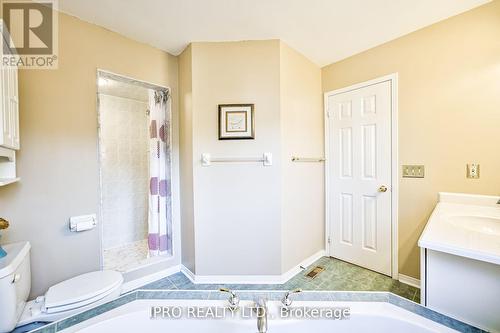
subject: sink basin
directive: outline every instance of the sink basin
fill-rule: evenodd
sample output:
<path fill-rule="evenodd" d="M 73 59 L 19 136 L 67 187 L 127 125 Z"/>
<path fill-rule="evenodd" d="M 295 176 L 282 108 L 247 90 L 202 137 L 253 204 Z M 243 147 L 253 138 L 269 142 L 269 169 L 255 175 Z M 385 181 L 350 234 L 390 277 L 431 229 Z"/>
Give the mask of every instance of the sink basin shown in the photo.
<path fill-rule="evenodd" d="M 450 193 L 440 192 L 438 201 L 419 240 L 418 244 L 421 248 L 445 253 L 494 264 L 500 266 L 500 204 L 496 204 L 500 201 L 500 196 L 492 196 L 469 194 Z"/>
<path fill-rule="evenodd" d="M 448 222 L 455 226 L 459 227 L 475 232 L 492 235 L 500 236 L 500 218 L 480 216 L 451 216 L 448 218 Z"/>

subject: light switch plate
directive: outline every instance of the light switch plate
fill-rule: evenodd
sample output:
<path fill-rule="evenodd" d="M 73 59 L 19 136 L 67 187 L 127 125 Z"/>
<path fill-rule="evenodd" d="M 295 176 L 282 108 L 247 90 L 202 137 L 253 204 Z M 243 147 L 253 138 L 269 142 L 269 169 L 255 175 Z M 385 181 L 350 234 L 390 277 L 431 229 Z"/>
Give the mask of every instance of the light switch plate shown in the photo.
<path fill-rule="evenodd" d="M 425 169 L 424 165 L 403 165 L 402 167 L 403 175 L 401 175 L 405 178 L 424 178 L 425 173 Z"/>
<path fill-rule="evenodd" d="M 477 163 L 469 163 L 471 164 L 467 164 L 467 175 L 466 173 L 467 178 L 474 179 L 479 179 L 480 177 L 480 165 Z"/>

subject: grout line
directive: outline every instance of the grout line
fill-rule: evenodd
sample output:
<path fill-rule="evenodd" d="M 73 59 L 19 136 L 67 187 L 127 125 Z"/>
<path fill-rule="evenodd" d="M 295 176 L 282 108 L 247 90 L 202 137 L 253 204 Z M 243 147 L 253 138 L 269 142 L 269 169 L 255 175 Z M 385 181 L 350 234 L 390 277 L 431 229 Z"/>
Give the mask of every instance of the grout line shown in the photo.
<path fill-rule="evenodd" d="M 418 289 L 416 289 L 412 298 L 412 301 L 415 301 L 417 295 Z"/>
<path fill-rule="evenodd" d="M 171 275 L 166 277 L 168 280 L 172 285 L 172 287 L 173 285 L 175 289 L 178 289 L 176 285 L 170 278 L 173 274 Z"/>

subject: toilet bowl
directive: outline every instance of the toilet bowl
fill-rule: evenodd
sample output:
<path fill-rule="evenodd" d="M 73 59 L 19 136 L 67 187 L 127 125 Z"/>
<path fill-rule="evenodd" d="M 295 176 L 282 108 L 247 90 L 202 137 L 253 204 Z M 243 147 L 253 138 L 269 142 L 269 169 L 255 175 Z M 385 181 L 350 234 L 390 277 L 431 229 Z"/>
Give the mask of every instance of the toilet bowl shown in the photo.
<path fill-rule="evenodd" d="M 9 332 L 16 327 L 35 322 L 49 322 L 58 320 L 89 309 L 117 298 L 120 294 L 123 281 L 123 277 L 121 273 L 113 271 L 99 271 L 87 273 L 70 279 L 50 287 L 44 296 L 38 297 L 34 300 L 27 302 L 31 286 L 30 267 L 30 242 L 21 242 L 3 246 L 8 255 L 0 260 L 0 310 L 0 333 Z"/>

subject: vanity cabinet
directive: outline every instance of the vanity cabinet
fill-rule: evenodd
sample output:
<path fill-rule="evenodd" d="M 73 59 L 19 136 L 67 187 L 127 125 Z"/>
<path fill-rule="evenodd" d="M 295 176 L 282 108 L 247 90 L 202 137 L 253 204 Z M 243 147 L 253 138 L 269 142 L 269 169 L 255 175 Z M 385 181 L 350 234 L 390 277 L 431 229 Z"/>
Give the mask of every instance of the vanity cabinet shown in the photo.
<path fill-rule="evenodd" d="M 423 260 L 422 279 L 422 295 L 423 305 L 438 312 L 491 332 L 500 332 L 500 265 L 472 259 L 439 251 L 427 249 L 422 249 L 421 255 Z"/>
<path fill-rule="evenodd" d="M 18 69 L 14 66 L 4 66 L 3 63 L 0 67 L 0 122 L 0 146 L 5 148 L 18 150 L 20 147 L 19 122 L 19 109 L 18 86 Z"/>
<path fill-rule="evenodd" d="M 500 332 L 500 204 L 500 196 L 494 196 L 440 192 L 439 200 L 418 242 L 421 249 L 421 297 L 423 305 L 442 314 L 449 316 L 489 332 Z"/>

